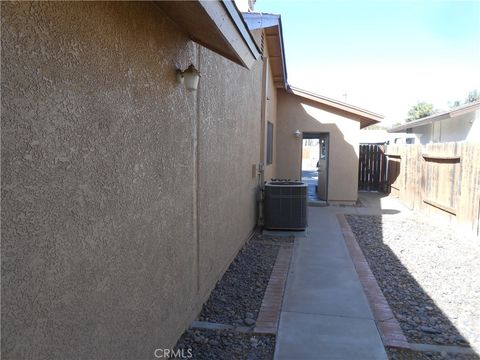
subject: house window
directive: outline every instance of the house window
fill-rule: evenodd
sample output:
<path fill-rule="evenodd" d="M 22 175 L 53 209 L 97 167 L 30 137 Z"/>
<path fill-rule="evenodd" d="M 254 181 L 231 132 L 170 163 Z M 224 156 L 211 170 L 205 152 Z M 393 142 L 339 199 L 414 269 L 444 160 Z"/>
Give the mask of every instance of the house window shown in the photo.
<path fill-rule="evenodd" d="M 271 122 L 267 122 L 267 165 L 269 165 L 273 163 L 273 125 Z"/>

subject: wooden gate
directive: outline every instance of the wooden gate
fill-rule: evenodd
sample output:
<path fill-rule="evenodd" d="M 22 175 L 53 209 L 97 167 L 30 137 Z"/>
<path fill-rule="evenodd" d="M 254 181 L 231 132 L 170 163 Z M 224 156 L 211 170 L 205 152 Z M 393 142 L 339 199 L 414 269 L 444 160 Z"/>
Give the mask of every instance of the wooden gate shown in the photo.
<path fill-rule="evenodd" d="M 369 144 L 361 144 L 359 151 L 359 182 L 358 186 L 359 190 L 376 191 L 385 191 L 386 179 L 386 158 L 383 145 Z"/>

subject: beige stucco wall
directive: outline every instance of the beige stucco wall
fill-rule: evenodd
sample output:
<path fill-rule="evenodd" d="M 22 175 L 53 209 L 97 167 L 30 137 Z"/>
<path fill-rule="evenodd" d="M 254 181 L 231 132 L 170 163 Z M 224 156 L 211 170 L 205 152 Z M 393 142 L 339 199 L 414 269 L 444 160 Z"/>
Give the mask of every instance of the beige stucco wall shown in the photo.
<path fill-rule="evenodd" d="M 265 131 L 264 129 L 265 137 L 265 144 L 267 144 L 267 125 L 270 121 L 273 125 L 273 159 L 272 164 L 267 165 L 266 150 L 266 145 L 265 148 L 265 180 L 268 181 L 272 178 L 277 178 L 277 169 L 279 157 L 278 156 L 278 148 L 279 144 L 278 139 L 277 106 L 277 90 L 275 87 L 272 76 L 270 66 L 268 65 L 266 66 L 267 72 L 266 82 L 265 117 Z M 266 51 L 268 54 L 268 49 Z"/>
<path fill-rule="evenodd" d="M 2 3 L 2 102 L 1 106 L 2 124 L 2 359 L 151 359 L 155 348 L 170 347 L 198 312 L 208 293 L 254 226 L 256 180 L 252 175 L 252 165 L 259 162 L 260 100 L 261 62 L 249 71 L 191 42 L 151 3 Z M 175 66 L 187 67 L 192 62 L 202 71 L 199 92 L 189 92 L 176 83 Z"/>
<path fill-rule="evenodd" d="M 278 177 L 282 178 L 299 179 L 301 171 L 301 155 L 302 141 L 294 136 L 294 132 L 298 129 L 302 132 L 324 132 L 330 134 L 329 162 L 328 197 L 329 202 L 353 202 L 357 200 L 358 177 L 358 134 L 360 127 L 359 122 L 323 110 L 319 104 L 279 89 L 277 99 L 278 105 L 277 162 L 276 172 Z"/>
<path fill-rule="evenodd" d="M 202 47 L 200 54 L 201 62 L 200 69 L 204 74 L 200 88 L 199 141 L 199 216 L 201 287 L 203 294 L 207 293 L 226 268 L 256 223 L 256 194 L 258 179 L 251 169 L 260 162 L 261 80 L 262 72 L 262 64 L 259 60 L 250 71 L 238 66 Z"/>
<path fill-rule="evenodd" d="M 261 156 L 261 160 L 264 165 L 264 180 L 268 181 L 272 178 L 276 178 L 277 152 L 277 91 L 273 80 L 272 71 L 268 59 L 269 55 L 269 51 L 266 36 L 264 29 L 255 29 L 251 33 L 260 49 L 263 43 L 263 58 L 262 101 L 262 110 L 260 134 L 261 140 L 261 147 L 262 151 Z M 273 159 L 272 163 L 267 165 L 267 126 L 268 122 L 273 123 Z"/>

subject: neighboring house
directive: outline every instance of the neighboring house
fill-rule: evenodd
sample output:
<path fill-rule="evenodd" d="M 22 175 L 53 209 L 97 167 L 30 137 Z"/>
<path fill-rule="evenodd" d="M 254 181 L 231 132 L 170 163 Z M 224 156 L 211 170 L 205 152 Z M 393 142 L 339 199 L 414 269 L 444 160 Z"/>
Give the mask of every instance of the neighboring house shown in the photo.
<path fill-rule="evenodd" d="M 359 132 L 359 143 L 362 144 L 407 144 L 414 143 L 418 140 L 415 134 L 400 133 L 390 133 L 386 130 L 370 130 L 366 129 Z"/>
<path fill-rule="evenodd" d="M 387 142 L 387 144 L 404 144 L 402 145 L 411 144 L 420 144 L 420 135 L 412 133 L 408 133 L 401 132 L 397 133 L 390 133 L 391 138 Z"/>
<path fill-rule="evenodd" d="M 439 114 L 433 115 L 395 127 L 388 131 L 392 133 L 404 132 L 414 134 L 418 141 L 422 144 L 445 142 L 472 141 L 476 142 L 480 141 L 480 101 L 468 103 Z M 411 141 L 410 143 L 419 143 Z"/>
<path fill-rule="evenodd" d="M 389 134 L 386 130 L 372 130 L 364 129 L 359 132 L 358 140 L 359 139 L 359 144 L 384 144 L 388 142 L 392 136 L 393 135 Z"/>
<path fill-rule="evenodd" d="M 255 227 L 257 218 L 257 193 L 264 180 L 273 177 L 299 178 L 301 167 L 301 140 L 297 136 L 297 129 L 304 137 L 326 135 L 329 142 L 328 201 L 350 202 L 357 200 L 358 130 L 381 119 L 380 115 L 288 86 L 280 17 L 246 13 L 245 20 L 230 0 L 178 2 L 2 2 L 2 180 L 2 359 L 151 359 L 156 348 L 170 348 L 200 310 L 214 286 Z M 189 91 L 178 81 L 176 68 L 186 69 L 191 63 L 202 73 L 197 91 Z"/>

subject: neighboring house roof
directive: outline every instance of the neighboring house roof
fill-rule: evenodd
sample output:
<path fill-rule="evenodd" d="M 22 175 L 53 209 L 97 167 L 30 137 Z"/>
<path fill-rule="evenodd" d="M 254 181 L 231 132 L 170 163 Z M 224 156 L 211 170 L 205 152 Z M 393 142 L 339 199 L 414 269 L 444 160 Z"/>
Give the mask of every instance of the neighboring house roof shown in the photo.
<path fill-rule="evenodd" d="M 287 91 L 292 94 L 311 100 L 321 105 L 325 111 L 331 112 L 341 116 L 349 118 L 360 122 L 360 129 L 380 122 L 385 116 L 363 109 L 359 108 L 349 104 L 306 91 L 289 85 Z"/>
<path fill-rule="evenodd" d="M 212 0 L 198 0 L 194 1 L 156 1 L 157 6 L 165 12 L 192 40 L 213 51 L 237 63 L 250 69 L 254 62 L 260 58 L 261 54 L 248 28 L 235 4 L 230 0 L 210 1 Z"/>
<path fill-rule="evenodd" d="M 269 50 L 269 57 L 270 66 L 274 83 L 277 88 L 287 88 L 287 79 L 286 64 L 281 19 L 281 15 L 262 13 L 249 12 L 247 13 L 243 13 L 243 17 L 248 26 L 249 30 L 264 29 L 266 38 L 267 45 Z"/>
<path fill-rule="evenodd" d="M 474 102 L 462 105 L 458 107 L 453 108 L 448 111 L 438 114 L 436 114 L 426 117 L 392 128 L 387 131 L 391 132 L 402 132 L 407 130 L 413 128 L 429 124 L 446 119 L 453 118 L 468 113 L 475 111 L 480 108 L 480 100 Z"/>

